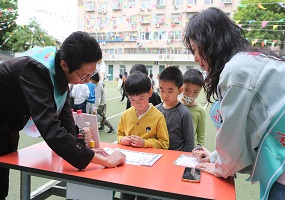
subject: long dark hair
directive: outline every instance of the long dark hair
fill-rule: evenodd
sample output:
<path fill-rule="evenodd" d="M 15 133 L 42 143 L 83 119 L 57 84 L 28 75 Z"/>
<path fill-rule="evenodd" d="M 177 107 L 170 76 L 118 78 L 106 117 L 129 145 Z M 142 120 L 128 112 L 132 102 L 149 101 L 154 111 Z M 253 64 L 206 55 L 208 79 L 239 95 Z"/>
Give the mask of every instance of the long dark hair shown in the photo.
<path fill-rule="evenodd" d="M 206 93 L 207 101 L 211 102 L 211 97 L 217 97 L 217 87 L 219 80 L 219 76 L 223 69 L 226 63 L 237 53 L 250 47 L 249 43 L 244 37 L 242 29 L 233 22 L 229 18 L 224 12 L 217 8 L 211 7 L 193 16 L 189 21 L 186 27 L 185 34 L 183 40 L 185 46 L 193 53 L 190 43 L 190 39 L 191 39 L 197 42 L 197 47 L 201 57 L 206 60 L 209 66 L 209 73 L 205 81 L 204 89 Z"/>

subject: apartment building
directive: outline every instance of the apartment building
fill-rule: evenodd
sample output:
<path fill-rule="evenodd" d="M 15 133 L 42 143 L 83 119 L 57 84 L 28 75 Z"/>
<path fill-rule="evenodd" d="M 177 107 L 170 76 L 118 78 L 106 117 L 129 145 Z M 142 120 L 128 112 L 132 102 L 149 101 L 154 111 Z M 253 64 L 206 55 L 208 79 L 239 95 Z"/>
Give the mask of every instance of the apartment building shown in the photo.
<path fill-rule="evenodd" d="M 100 43 L 103 54 L 103 58 L 107 66 L 106 73 L 108 80 L 113 80 L 126 71 L 128 72 L 133 64 L 140 63 L 145 64 L 148 68 L 149 74 L 152 73 L 156 77 L 166 66 L 176 66 L 183 72 L 191 68 L 201 69 L 199 65 L 195 63 L 193 57 L 184 46 L 182 39 L 185 26 L 189 17 L 203 9 L 210 7 L 219 7 L 227 13 L 231 18 L 236 10 L 240 0 L 98 0 L 84 0 L 79 3 L 79 29 L 91 33 Z"/>

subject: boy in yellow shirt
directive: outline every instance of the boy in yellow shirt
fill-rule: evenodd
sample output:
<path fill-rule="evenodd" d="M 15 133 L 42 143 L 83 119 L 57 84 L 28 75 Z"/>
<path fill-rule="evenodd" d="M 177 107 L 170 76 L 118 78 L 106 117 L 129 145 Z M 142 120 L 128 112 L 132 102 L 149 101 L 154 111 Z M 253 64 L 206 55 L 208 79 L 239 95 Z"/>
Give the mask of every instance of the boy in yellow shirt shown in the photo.
<path fill-rule="evenodd" d="M 139 71 L 135 71 L 126 79 L 125 86 L 125 90 L 130 100 L 132 107 L 123 112 L 119 122 L 117 139 L 119 144 L 136 147 L 148 147 L 155 148 L 168 149 L 169 145 L 169 137 L 166 122 L 164 117 L 160 111 L 156 109 L 153 105 L 149 103 L 149 98 L 152 95 L 151 82 L 148 76 Z"/>

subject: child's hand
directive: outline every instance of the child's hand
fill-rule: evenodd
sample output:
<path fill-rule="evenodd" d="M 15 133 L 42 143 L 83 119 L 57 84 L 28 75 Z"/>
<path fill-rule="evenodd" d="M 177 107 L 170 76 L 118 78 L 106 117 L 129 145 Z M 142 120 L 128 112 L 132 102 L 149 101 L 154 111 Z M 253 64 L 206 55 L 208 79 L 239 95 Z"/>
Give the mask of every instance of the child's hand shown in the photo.
<path fill-rule="evenodd" d="M 93 113 L 93 115 L 96 115 L 97 114 L 97 110 L 94 110 Z"/>
<path fill-rule="evenodd" d="M 132 140 L 131 145 L 134 147 L 140 147 L 138 148 L 144 147 L 144 139 L 141 138 L 141 137 L 133 135 L 132 137 L 131 135 Z"/>
<path fill-rule="evenodd" d="M 121 144 L 126 146 L 130 146 L 132 142 L 132 137 L 130 136 L 126 136 L 122 138 L 120 142 L 121 142 Z"/>

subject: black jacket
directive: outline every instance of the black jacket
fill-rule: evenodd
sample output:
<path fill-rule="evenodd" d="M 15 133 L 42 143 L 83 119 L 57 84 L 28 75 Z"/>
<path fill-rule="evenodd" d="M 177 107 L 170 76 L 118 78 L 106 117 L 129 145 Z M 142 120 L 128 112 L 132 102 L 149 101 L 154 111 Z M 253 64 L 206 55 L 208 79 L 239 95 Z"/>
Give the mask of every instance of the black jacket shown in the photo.
<path fill-rule="evenodd" d="M 0 98 L 0 134 L 2 134 L 13 131 L 21 131 L 31 116 L 46 143 L 50 146 L 52 150 L 76 168 L 81 169 L 85 168 L 94 156 L 94 152 L 85 146 L 81 141 L 77 139 L 77 133 L 72 115 L 70 106 L 68 102 L 69 94 L 59 117 L 56 113 L 57 109 L 54 99 L 53 85 L 51 80 L 49 71 L 45 66 L 29 57 L 20 57 L 8 60 L 0 64 L 0 90 L 2 94 Z M 56 66 L 56 76 L 55 78 L 61 94 L 68 91 L 68 84 L 64 72 L 60 66 Z"/>

